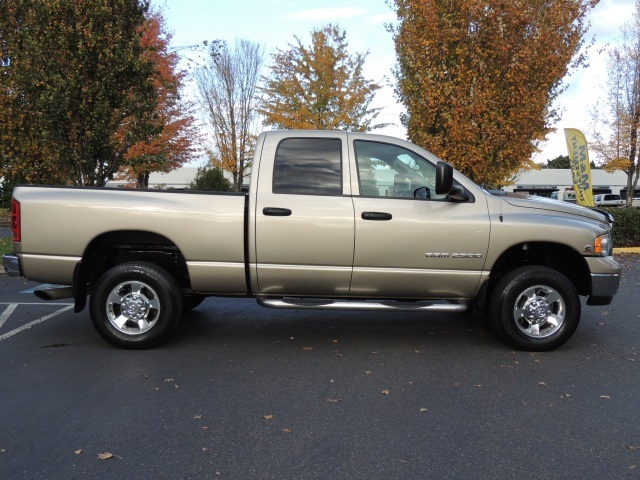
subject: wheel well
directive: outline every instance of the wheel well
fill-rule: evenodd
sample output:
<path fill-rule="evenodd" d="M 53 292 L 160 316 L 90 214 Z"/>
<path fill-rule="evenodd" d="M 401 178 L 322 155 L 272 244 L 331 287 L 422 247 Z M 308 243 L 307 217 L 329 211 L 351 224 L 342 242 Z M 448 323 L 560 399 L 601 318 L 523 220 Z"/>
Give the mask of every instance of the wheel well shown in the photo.
<path fill-rule="evenodd" d="M 516 268 L 528 265 L 537 265 L 549 267 L 560 272 L 572 282 L 580 295 L 588 295 L 590 290 L 590 278 L 588 266 L 584 258 L 575 250 L 568 246 L 551 242 L 533 242 L 516 245 L 510 248 L 501 255 L 495 263 L 491 271 L 485 294 L 489 295 L 496 283 L 506 274 Z"/>
<path fill-rule="evenodd" d="M 102 234 L 91 241 L 83 255 L 79 270 L 74 281 L 75 287 L 80 295 L 85 294 L 91 290 L 92 286 L 105 271 L 116 265 L 131 261 L 144 261 L 159 265 L 173 276 L 181 288 L 190 289 L 190 282 L 186 262 L 178 247 L 164 236 L 150 232 L 138 231 L 118 231 Z M 78 296 L 74 294 L 77 303 Z"/>

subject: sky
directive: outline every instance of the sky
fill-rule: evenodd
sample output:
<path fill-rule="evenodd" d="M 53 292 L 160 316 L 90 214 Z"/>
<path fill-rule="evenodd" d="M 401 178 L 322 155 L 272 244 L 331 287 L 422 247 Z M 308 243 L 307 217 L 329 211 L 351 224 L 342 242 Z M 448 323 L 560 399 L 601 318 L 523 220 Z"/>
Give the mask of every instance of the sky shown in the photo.
<path fill-rule="evenodd" d="M 173 35 L 172 44 L 174 48 L 200 44 L 206 40 L 220 39 L 232 43 L 237 39 L 245 39 L 264 44 L 268 55 L 278 48 L 284 50 L 298 38 L 305 44 L 309 44 L 311 30 L 331 23 L 336 24 L 346 31 L 350 53 L 369 52 L 365 65 L 365 78 L 387 85 L 378 91 L 372 106 L 383 108 L 377 122 L 394 124 L 374 132 L 406 138 L 406 130 L 401 126 L 399 116 L 404 109 L 394 96 L 392 71 L 396 62 L 393 39 L 384 26 L 397 20 L 387 0 L 230 0 L 151 0 L 154 6 L 162 8 L 169 33 Z M 553 125 L 558 131 L 549 135 L 546 141 L 540 145 L 541 151 L 534 155 L 534 160 L 541 163 L 567 153 L 563 128 L 578 128 L 584 132 L 588 141 L 591 121 L 590 111 L 601 94 L 606 78 L 605 72 L 606 50 L 621 40 L 620 28 L 630 20 L 635 8 L 635 0 L 601 0 L 588 17 L 591 26 L 586 38 L 595 42 L 589 50 L 589 65 L 564 80 L 568 87 L 555 104 L 561 111 L 560 120 Z M 202 62 L 202 56 L 185 49 L 179 49 L 186 65 Z"/>

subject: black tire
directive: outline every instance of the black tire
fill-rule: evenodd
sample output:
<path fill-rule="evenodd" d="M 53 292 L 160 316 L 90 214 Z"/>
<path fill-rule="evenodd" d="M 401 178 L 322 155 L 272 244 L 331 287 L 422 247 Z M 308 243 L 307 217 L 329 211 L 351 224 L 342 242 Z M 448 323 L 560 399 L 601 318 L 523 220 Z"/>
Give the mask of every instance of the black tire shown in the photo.
<path fill-rule="evenodd" d="M 141 349 L 151 347 L 167 337 L 179 322 L 182 312 L 182 298 L 179 287 L 174 278 L 165 270 L 157 265 L 141 262 L 131 262 L 118 265 L 106 271 L 98 280 L 90 299 L 90 313 L 93 325 L 101 336 L 110 343 L 121 348 L 132 349 Z"/>
<path fill-rule="evenodd" d="M 489 313 L 492 326 L 501 337 L 513 347 L 528 351 L 548 351 L 559 347 L 569 340 L 579 324 L 581 313 L 581 306 L 577 290 L 569 279 L 556 270 L 541 266 L 526 266 L 515 269 L 499 280 L 492 292 Z"/>
<path fill-rule="evenodd" d="M 205 300 L 206 296 L 198 294 L 183 294 L 182 297 L 182 309 L 183 313 L 189 312 L 197 307 Z"/>

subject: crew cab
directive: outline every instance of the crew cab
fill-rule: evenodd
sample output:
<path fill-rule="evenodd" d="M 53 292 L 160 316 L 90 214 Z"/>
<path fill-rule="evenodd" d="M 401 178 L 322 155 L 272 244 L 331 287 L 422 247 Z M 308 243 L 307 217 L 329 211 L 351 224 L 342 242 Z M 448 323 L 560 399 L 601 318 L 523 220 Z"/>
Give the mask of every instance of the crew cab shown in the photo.
<path fill-rule="evenodd" d="M 612 217 L 604 212 L 538 197 L 524 198 L 491 195 L 427 151 L 407 141 L 373 134 L 305 130 L 264 132 L 258 137 L 248 193 L 209 193 L 23 185 L 15 188 L 12 206 L 12 227 L 15 253 L 3 257 L 8 274 L 61 286 L 36 292 L 43 299 L 73 297 L 77 313 L 84 309 L 88 296 L 91 321 L 102 337 L 122 348 L 147 348 L 170 336 L 184 311 L 194 308 L 207 296 L 253 296 L 264 307 L 307 309 L 356 309 L 393 311 L 462 312 L 474 307 L 480 308 L 503 339 L 514 347 L 533 351 L 554 349 L 567 341 L 576 330 L 581 316 L 580 295 L 588 297 L 588 305 L 608 305 L 618 290 L 621 270 L 612 253 Z"/>

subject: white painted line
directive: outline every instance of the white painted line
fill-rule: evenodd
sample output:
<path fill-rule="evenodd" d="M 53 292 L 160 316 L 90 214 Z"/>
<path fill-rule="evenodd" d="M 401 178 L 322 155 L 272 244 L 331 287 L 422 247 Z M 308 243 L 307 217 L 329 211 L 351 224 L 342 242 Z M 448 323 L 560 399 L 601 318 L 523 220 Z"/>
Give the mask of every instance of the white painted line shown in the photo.
<path fill-rule="evenodd" d="M 0 316 L 0 327 L 1 327 L 13 312 L 16 308 L 18 304 L 16 303 L 10 303 L 12 304 L 8 304 L 7 308 L 4 311 Z"/>
<path fill-rule="evenodd" d="M 22 326 L 5 334 L 0 336 L 0 341 L 4 340 L 13 336 L 36 325 L 52 318 L 56 316 L 72 309 L 73 305 L 71 304 L 53 313 L 40 318 Z"/>
<path fill-rule="evenodd" d="M 43 306 L 63 306 L 74 305 L 73 303 L 67 302 L 54 303 L 52 302 L 44 301 L 42 302 L 21 302 L 17 303 L 13 302 L 0 302 L 0 305 L 10 305 L 15 303 L 17 305 L 30 305 L 32 306 L 36 305 Z"/>

